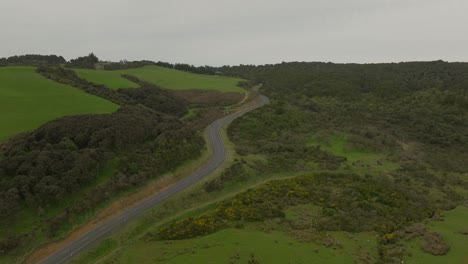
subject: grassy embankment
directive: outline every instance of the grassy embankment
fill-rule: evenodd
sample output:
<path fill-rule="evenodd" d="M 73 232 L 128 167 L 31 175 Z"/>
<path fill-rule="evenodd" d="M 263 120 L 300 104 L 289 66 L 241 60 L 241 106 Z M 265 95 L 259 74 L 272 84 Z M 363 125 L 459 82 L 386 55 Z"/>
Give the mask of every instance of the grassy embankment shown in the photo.
<path fill-rule="evenodd" d="M 147 66 L 139 68 L 122 70 L 108 71 L 98 70 L 76 69 L 76 71 L 80 77 L 97 84 L 102 84 L 112 89 L 137 87 L 135 86 L 137 85 L 120 76 L 123 74 L 131 75 L 148 82 L 166 89 L 181 90 L 195 89 L 228 92 L 234 92 L 243 93 L 246 91 L 236 85 L 243 79 L 220 76 L 215 76 L 196 74 L 170 69 L 157 66 Z"/>
<path fill-rule="evenodd" d="M 77 89 L 48 80 L 36 73 L 34 67 L 2 67 L 0 71 L 0 142 L 3 141 L 16 134 L 32 130 L 48 121 L 67 115 L 88 114 L 110 113 L 116 110 L 118 106 L 108 101 L 98 97 L 87 94 Z"/>

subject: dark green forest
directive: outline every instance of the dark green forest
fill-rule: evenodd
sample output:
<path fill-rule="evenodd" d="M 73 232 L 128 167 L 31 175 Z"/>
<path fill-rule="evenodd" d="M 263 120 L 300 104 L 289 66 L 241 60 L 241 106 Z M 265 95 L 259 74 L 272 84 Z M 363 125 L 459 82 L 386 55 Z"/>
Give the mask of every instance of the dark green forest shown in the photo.
<path fill-rule="evenodd" d="M 0 58 L 0 66 L 8 66 L 25 65 L 29 66 L 34 65 L 34 66 L 43 65 L 55 65 L 57 66 L 66 63 L 66 61 L 62 56 L 52 55 L 43 55 L 27 54 L 29 55 L 11 56 L 7 58 Z"/>
<path fill-rule="evenodd" d="M 367 65 L 319 63 L 286 63 L 274 65 L 225 67 L 221 69 L 225 74 L 238 76 L 255 80 L 264 84 L 262 92 L 274 99 L 275 103 L 260 110 L 256 113 L 235 122 L 231 129 L 231 135 L 240 148 L 249 146 L 243 141 L 258 142 L 254 151 L 261 151 L 263 143 L 282 144 L 278 142 L 292 141 L 300 135 L 323 132 L 327 133 L 337 131 L 361 137 L 366 143 L 368 148 L 376 150 L 399 149 L 416 149 L 411 153 L 397 158 L 405 165 L 415 165 L 447 172 L 468 172 L 468 166 L 468 97 L 468 63 L 448 63 L 441 61 L 391 64 L 371 64 Z M 254 122 L 255 126 L 245 127 Z"/>
<path fill-rule="evenodd" d="M 96 64 L 99 62 L 99 58 L 93 53 L 91 53 L 87 56 L 85 56 L 79 57 L 75 59 L 71 59 L 66 65 L 67 67 L 80 68 L 85 68 L 94 69 Z"/>

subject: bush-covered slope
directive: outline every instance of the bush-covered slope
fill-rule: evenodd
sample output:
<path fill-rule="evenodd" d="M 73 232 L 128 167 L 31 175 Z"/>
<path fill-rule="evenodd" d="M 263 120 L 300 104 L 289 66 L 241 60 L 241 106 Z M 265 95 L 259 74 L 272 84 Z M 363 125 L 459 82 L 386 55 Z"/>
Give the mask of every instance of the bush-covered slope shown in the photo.
<path fill-rule="evenodd" d="M 269 112 L 276 111 L 276 116 L 268 117 L 275 126 L 268 126 L 269 131 L 276 126 L 275 135 L 298 135 L 295 131 L 300 130 L 310 136 L 318 134 L 347 133 L 362 139 L 370 148 L 403 152 L 398 155 L 400 161 L 406 163 L 415 163 L 438 170 L 464 172 L 468 171 L 467 157 L 468 139 L 468 64 L 436 61 L 394 64 L 346 65 L 323 63 L 289 63 L 261 66 L 246 66 L 223 68 L 224 72 L 264 82 L 264 92 L 281 103 L 272 105 L 260 111 L 258 120 L 261 124 L 265 123 L 264 119 Z M 276 141 L 272 135 L 267 135 L 267 139 L 263 139 L 266 133 L 243 134 L 242 138 L 248 141 L 267 140 Z M 294 125 L 286 124 L 279 125 L 277 121 L 282 122 L 281 112 L 295 119 L 301 115 L 302 121 Z M 231 130 L 237 130 L 240 125 L 245 126 L 250 117 L 236 121 Z"/>

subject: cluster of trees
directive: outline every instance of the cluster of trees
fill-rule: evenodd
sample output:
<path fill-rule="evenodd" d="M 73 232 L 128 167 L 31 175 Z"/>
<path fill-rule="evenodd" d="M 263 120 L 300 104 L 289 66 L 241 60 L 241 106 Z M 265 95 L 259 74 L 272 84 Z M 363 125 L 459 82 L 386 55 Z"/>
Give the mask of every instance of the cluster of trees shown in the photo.
<path fill-rule="evenodd" d="M 122 148 L 156 138 L 162 129 L 161 127 L 174 126 L 174 119 L 166 125 L 162 116 L 141 107 L 125 107 L 110 115 L 87 115 L 67 117 L 47 123 L 22 139 L 7 145 L 3 152 L 3 157 L 0 161 L 1 185 L 0 213 L 3 218 L 14 215 L 20 202 L 24 201 L 29 207 L 37 208 L 51 202 L 58 202 L 68 194 L 76 192 L 91 182 L 98 175 L 99 164 L 110 158 L 112 148 Z"/>
<path fill-rule="evenodd" d="M 203 140 L 192 131 L 184 127 L 178 119 L 142 106 L 126 106 L 109 115 L 86 115 L 66 117 L 47 123 L 31 133 L 4 146 L 2 159 L 0 161 L 0 214 L 4 219 L 11 219 L 22 204 L 30 208 L 44 208 L 50 204 L 57 204 L 65 197 L 78 191 L 93 182 L 100 172 L 100 168 L 111 158 L 118 156 L 120 161 L 118 165 L 119 172 L 115 176 L 121 184 L 131 185 L 140 184 L 153 173 L 157 175 L 172 168 L 192 155 L 196 154 L 203 145 Z M 99 196 L 95 193 L 91 196 Z"/>
<path fill-rule="evenodd" d="M 94 69 L 96 65 L 99 61 L 98 57 L 92 53 L 91 53 L 87 56 L 85 56 L 79 57 L 75 59 L 71 59 L 66 65 L 67 67 L 74 68 L 85 68 Z"/>
<path fill-rule="evenodd" d="M 93 69 L 99 60 L 92 52 L 87 56 L 79 57 L 75 59 L 72 59 L 68 62 L 63 56 L 53 55 L 44 55 L 30 54 L 17 56 L 17 55 L 4 58 L 0 58 L 0 66 L 15 66 L 19 65 L 24 66 L 62 66 L 80 68 L 89 68 Z"/>
<path fill-rule="evenodd" d="M 0 58 L 0 66 L 8 66 L 25 65 L 29 66 L 50 65 L 54 65 L 58 66 L 66 63 L 66 61 L 62 56 L 52 55 L 46 55 L 26 54 L 28 55 L 14 56 L 13 56 L 5 58 Z"/>
<path fill-rule="evenodd" d="M 214 67 L 208 66 L 201 66 L 197 67 L 192 65 L 180 63 L 177 63 L 173 65 L 173 69 L 199 74 L 203 74 L 212 75 L 216 74 L 217 72 Z"/>

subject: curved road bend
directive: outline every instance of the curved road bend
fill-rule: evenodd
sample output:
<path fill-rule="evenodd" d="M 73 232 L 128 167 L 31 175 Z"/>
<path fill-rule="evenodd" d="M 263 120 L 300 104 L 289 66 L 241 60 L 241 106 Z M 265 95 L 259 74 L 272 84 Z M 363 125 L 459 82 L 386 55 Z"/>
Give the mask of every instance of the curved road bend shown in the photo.
<path fill-rule="evenodd" d="M 111 218 L 105 222 L 95 227 L 87 233 L 78 238 L 39 262 L 42 264 L 55 264 L 64 263 L 72 257 L 98 241 L 110 233 L 117 230 L 122 227 L 128 222 L 157 205 L 169 197 L 183 190 L 197 182 L 212 172 L 225 161 L 227 154 L 220 134 L 220 130 L 223 125 L 246 113 L 262 106 L 270 100 L 266 96 L 260 95 L 260 102 L 243 110 L 224 117 L 213 122 L 208 128 L 208 133 L 209 143 L 212 147 L 213 153 L 210 159 L 206 164 L 195 171 L 189 176 L 177 182 L 170 187 L 158 193 L 154 194 L 146 199 L 123 212 Z"/>

